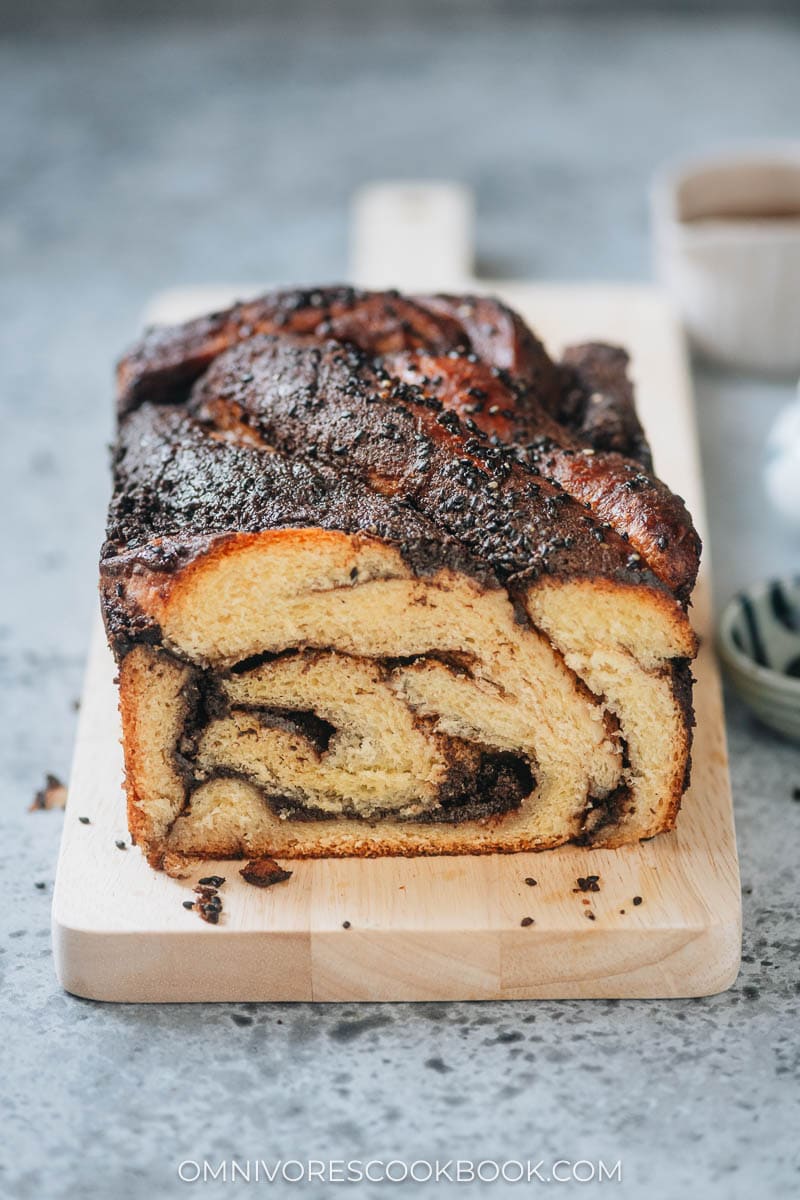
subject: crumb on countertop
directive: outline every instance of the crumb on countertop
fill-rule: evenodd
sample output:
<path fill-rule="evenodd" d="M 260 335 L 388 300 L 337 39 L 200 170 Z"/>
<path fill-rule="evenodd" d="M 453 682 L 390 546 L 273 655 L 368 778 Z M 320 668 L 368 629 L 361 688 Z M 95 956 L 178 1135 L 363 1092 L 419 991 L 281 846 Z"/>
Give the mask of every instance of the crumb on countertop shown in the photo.
<path fill-rule="evenodd" d="M 43 788 L 37 791 L 32 802 L 29 807 L 30 812 L 65 808 L 67 797 L 67 788 L 59 778 L 48 772 L 45 777 L 45 784 Z"/>

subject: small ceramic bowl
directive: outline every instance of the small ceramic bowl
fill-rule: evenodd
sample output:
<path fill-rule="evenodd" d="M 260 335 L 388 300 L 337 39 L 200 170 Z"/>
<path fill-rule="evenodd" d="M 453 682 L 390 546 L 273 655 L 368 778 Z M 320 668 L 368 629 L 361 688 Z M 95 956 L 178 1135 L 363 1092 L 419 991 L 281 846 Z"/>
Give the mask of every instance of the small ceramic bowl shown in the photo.
<path fill-rule="evenodd" d="M 666 169 L 656 179 L 652 193 L 652 215 L 656 272 L 671 296 L 694 345 L 704 354 L 735 367 L 784 375 L 800 370 L 800 143 L 759 146 Z"/>
<path fill-rule="evenodd" d="M 750 587 L 733 598 L 725 608 L 720 619 L 717 638 L 720 654 L 734 687 L 745 702 L 762 722 L 788 737 L 800 742 L 800 575 L 794 578 L 769 581 Z"/>

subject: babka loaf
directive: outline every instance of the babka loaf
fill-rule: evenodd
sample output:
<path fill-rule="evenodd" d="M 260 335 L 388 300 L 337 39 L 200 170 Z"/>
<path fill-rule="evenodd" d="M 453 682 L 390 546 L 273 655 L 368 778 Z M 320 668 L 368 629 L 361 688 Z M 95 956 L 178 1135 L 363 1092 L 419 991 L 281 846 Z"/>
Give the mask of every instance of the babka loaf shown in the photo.
<path fill-rule="evenodd" d="M 451 854 L 545 849 L 570 841 L 613 848 L 672 828 L 689 777 L 692 716 L 690 663 L 697 645 L 686 614 L 701 545 L 682 501 L 653 476 L 648 445 L 636 414 L 624 351 L 595 343 L 574 347 L 555 363 L 520 318 L 496 300 L 473 297 L 414 297 L 331 288 L 276 293 L 174 328 L 152 330 L 118 367 L 119 432 L 100 587 L 107 630 L 118 664 L 130 831 L 153 865 L 175 871 L 202 857 Z"/>

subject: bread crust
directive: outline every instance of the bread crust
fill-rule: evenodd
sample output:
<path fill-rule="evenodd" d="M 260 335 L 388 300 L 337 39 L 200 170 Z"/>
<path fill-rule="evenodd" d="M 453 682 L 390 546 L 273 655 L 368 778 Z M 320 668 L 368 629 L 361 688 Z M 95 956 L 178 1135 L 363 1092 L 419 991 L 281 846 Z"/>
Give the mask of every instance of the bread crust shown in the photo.
<path fill-rule="evenodd" d="M 130 830 L 153 864 L 176 870 L 198 856 L 458 854 L 543 849 L 571 840 L 611 848 L 673 827 L 688 779 L 692 725 L 690 660 L 697 648 L 686 614 L 701 547 L 685 505 L 651 474 L 649 451 L 635 411 L 624 351 L 591 343 L 573 348 L 556 364 L 516 314 L 489 297 L 414 297 L 331 288 L 275 293 L 171 330 L 153 331 L 120 361 L 118 372 L 119 433 L 114 464 L 115 484 L 100 570 L 107 634 L 119 661 Z M 224 761 L 222 776 L 203 776 L 195 738 L 238 709 L 214 718 L 197 699 L 198 680 L 251 671 L 265 653 L 359 654 L 357 632 L 364 620 L 373 648 L 363 651 L 392 684 L 406 688 L 420 725 L 466 773 L 456 817 L 304 819 L 276 815 L 254 777 Z M 537 779 L 521 801 L 506 787 L 506 809 L 472 815 L 484 759 L 511 753 L 504 780 L 531 767 Z M 547 676 L 565 734 L 553 735 L 544 691 L 520 745 L 504 730 L 516 707 L 532 702 L 513 656 L 530 663 L 529 681 Z M 325 779 L 299 722 L 295 742 L 304 772 Z M 449 783 L 424 784 L 441 810 Z M 421 650 L 408 631 L 427 628 L 432 642 Z M 468 631 L 480 613 L 487 645 Z M 557 779 L 559 735 L 567 784 Z M 370 604 L 384 604 L 386 636 Z M 298 593 L 282 593 L 283 580 L 297 578 Z M 485 686 L 489 716 L 478 715 Z M 477 676 L 465 667 L 477 651 Z M 242 810 L 225 808 L 235 794 Z"/>

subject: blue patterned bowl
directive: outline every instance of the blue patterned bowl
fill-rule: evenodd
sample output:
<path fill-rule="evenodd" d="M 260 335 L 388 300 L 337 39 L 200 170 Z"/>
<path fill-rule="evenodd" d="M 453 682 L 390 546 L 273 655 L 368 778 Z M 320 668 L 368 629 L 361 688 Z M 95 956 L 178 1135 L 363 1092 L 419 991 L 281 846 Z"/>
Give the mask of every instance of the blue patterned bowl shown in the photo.
<path fill-rule="evenodd" d="M 737 594 L 725 608 L 720 619 L 717 638 L 719 651 L 730 679 L 737 692 L 761 721 L 789 738 L 800 741 L 800 576 L 787 579 L 768 581 L 753 586 Z"/>

